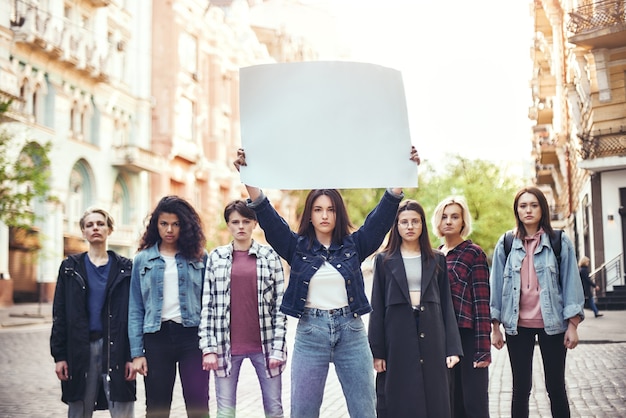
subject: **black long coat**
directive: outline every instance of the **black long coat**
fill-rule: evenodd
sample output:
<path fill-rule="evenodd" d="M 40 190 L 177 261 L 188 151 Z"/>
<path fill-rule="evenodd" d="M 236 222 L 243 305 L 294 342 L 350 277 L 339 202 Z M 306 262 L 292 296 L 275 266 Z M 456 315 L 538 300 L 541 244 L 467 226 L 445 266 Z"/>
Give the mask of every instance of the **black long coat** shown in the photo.
<path fill-rule="evenodd" d="M 384 262 L 385 253 L 376 255 L 371 302 L 373 309 L 369 319 L 369 339 L 373 357 L 386 360 L 386 372 L 377 374 L 377 417 L 435 417 L 440 418 L 451 417 L 446 356 L 463 355 L 462 347 L 451 297 L 445 257 L 437 251 L 434 260 L 422 264 L 421 307 L 418 332 L 412 310 L 404 264 L 399 252 Z"/>
<path fill-rule="evenodd" d="M 62 390 L 62 401 L 66 403 L 83 400 L 90 356 L 88 296 L 88 284 L 86 278 L 85 261 L 86 253 L 68 256 L 60 265 L 53 303 L 53 321 L 50 341 L 51 353 L 55 361 L 68 361 L 69 380 L 61 382 Z M 132 261 L 112 251 L 107 251 L 112 262 L 105 291 L 105 302 L 102 309 L 103 340 L 102 373 L 110 376 L 111 400 L 121 402 L 136 401 L 136 381 L 125 381 L 125 363 L 131 361 L 128 337 L 128 309 L 130 280 Z M 96 409 L 107 409 L 108 405 L 102 386 L 97 398 Z"/>

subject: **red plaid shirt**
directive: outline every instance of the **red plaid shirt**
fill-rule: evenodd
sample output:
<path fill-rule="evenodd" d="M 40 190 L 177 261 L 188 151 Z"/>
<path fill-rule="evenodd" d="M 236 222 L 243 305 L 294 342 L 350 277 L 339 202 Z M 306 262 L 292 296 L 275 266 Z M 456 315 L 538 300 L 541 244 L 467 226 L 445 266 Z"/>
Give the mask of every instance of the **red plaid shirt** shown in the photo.
<path fill-rule="evenodd" d="M 479 246 L 474 244 L 470 240 L 466 240 L 448 252 L 446 259 L 453 303 L 459 328 L 466 328 L 475 330 L 475 355 L 474 362 L 485 361 L 491 361 L 491 345 L 490 336 L 491 328 L 489 298 L 490 300 L 489 270 L 485 253 Z"/>

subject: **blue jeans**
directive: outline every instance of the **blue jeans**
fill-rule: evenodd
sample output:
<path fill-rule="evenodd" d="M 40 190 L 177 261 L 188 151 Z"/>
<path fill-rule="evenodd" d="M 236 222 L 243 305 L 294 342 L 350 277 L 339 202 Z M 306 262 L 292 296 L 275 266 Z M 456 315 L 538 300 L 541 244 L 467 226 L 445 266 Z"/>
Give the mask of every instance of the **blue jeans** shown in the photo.
<path fill-rule="evenodd" d="M 176 374 L 176 366 L 178 369 L 188 418 L 206 418 L 209 414 L 209 373 L 202 369 L 202 353 L 199 347 L 198 327 L 187 327 L 172 321 L 166 321 L 161 324 L 161 329 L 155 333 L 144 333 L 144 343 L 148 372 L 144 379 L 146 394 L 146 418 L 169 417 Z"/>
<path fill-rule="evenodd" d="M 268 377 L 266 373 L 266 363 L 264 353 L 259 353 L 244 355 L 235 355 L 231 356 L 231 362 L 232 366 L 231 373 L 228 377 L 215 377 L 217 404 L 217 418 L 226 418 L 235 417 L 236 403 L 236 393 L 239 376 L 242 363 L 245 358 L 249 358 L 255 369 L 261 389 L 265 415 L 266 417 L 277 418 L 283 418 L 283 412 L 281 396 L 282 390 L 282 380 L 280 375 L 272 378 Z"/>
<path fill-rule="evenodd" d="M 535 339 L 537 337 L 541 353 L 544 370 L 546 388 L 550 401 L 552 417 L 557 418 L 570 418 L 570 411 L 565 382 L 565 364 L 567 350 L 564 345 L 564 333 L 553 335 L 547 335 L 543 329 L 518 327 L 518 335 L 506 335 L 506 343 L 512 370 L 513 382 L 512 404 L 511 413 L 512 418 L 527 418 L 529 414 L 529 399 L 532 386 L 532 368 Z"/>
<path fill-rule="evenodd" d="M 86 380 L 85 392 L 83 400 L 69 403 L 68 418 L 90 418 L 93 414 L 97 396 L 102 384 L 107 399 L 109 411 L 112 418 L 134 418 L 134 402 L 112 402 L 110 399 L 109 383 L 107 379 L 107 375 L 101 372 L 102 364 L 103 339 L 99 339 L 90 343 L 90 359 L 89 368 Z"/>
<path fill-rule="evenodd" d="M 360 316 L 354 317 L 347 306 L 341 309 L 323 310 L 306 308 L 298 323 L 291 368 L 291 418 L 319 417 L 323 394 L 329 368 L 329 363 L 333 363 L 346 400 L 350 416 L 356 418 L 375 418 L 375 393 L 373 359 L 363 322 Z"/>

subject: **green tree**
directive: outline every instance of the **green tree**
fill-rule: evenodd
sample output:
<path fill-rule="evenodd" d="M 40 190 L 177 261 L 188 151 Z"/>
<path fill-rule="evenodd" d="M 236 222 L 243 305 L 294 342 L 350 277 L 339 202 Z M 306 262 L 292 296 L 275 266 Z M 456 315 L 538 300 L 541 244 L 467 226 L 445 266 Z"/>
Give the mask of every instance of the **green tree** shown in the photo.
<path fill-rule="evenodd" d="M 35 142 L 29 142 L 22 148 L 18 158 L 11 158 L 14 153 L 8 152 L 15 147 L 14 140 L 6 130 L 0 128 L 0 220 L 9 226 L 30 228 L 37 217 L 30 207 L 32 200 L 38 198 L 45 199 L 49 190 L 49 161 L 48 154 L 51 147 L 49 143 L 42 146 Z M 8 110 L 11 102 L 0 103 L 0 121 L 6 120 L 4 115 Z"/>
<path fill-rule="evenodd" d="M 437 170 L 426 162 L 420 169 L 419 188 L 413 192 L 409 191 L 407 197 L 417 199 L 424 207 L 428 217 L 432 216 L 435 208 L 440 201 L 449 195 L 461 195 L 467 200 L 473 221 L 473 232 L 469 238 L 474 242 L 482 247 L 487 254 L 491 255 L 499 237 L 507 230 L 514 226 L 514 219 L 512 211 L 512 203 L 515 192 L 523 183 L 523 179 L 509 174 L 506 168 L 486 160 L 465 158 L 459 155 L 448 155 L 447 164 L 442 170 Z M 430 231 L 433 245 L 440 245 L 440 240 Z M 429 219 L 429 229 L 433 229 Z"/>

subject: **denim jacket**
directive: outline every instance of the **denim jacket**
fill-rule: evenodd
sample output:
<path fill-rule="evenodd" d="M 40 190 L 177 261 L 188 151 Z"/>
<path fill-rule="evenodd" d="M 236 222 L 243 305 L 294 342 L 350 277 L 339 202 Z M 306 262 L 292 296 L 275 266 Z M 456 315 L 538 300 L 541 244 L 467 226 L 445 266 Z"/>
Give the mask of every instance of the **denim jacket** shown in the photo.
<path fill-rule="evenodd" d="M 151 247 L 141 251 L 134 257 L 131 279 L 128 328 L 131 353 L 132 358 L 144 356 L 143 334 L 160 331 L 161 323 L 163 296 L 163 283 L 165 267 L 165 261 L 160 255 L 157 243 Z M 204 260 L 188 261 L 177 253 L 175 257 L 178 270 L 179 298 L 182 321 L 182 325 L 186 327 L 197 327 L 200 321 L 202 290 L 204 279 L 205 260 L 208 255 L 205 250 Z"/>
<path fill-rule="evenodd" d="M 584 297 L 575 254 L 572 243 L 566 234 L 561 234 L 561 264 L 557 267 L 557 259 L 551 247 L 549 236 L 544 233 L 534 253 L 534 264 L 540 288 L 540 302 L 545 331 L 549 336 L 565 332 L 568 325 L 568 319 L 577 315 L 584 320 L 584 313 L 583 309 Z M 526 255 L 526 251 L 522 242 L 518 237 L 514 238 L 508 260 L 505 255 L 503 235 L 499 240 L 495 247 L 490 278 L 490 311 L 492 320 L 496 320 L 503 324 L 506 334 L 517 335 L 519 312 L 522 261 Z"/>
<path fill-rule="evenodd" d="M 309 246 L 309 239 L 292 232 L 284 219 L 280 217 L 264 195 L 248 205 L 256 212 L 258 220 L 268 242 L 291 267 L 290 276 L 280 309 L 285 314 L 299 318 L 303 314 L 310 280 L 324 262 L 328 261 L 344 277 L 350 311 L 355 316 L 367 314 L 372 310 L 365 292 L 361 264 L 368 256 L 378 249 L 394 222 L 398 206 L 403 196 L 397 196 L 387 190 L 379 203 L 366 218 L 363 226 L 353 233 L 345 237 L 341 243 L 332 243 L 328 250 L 316 240 Z"/>

